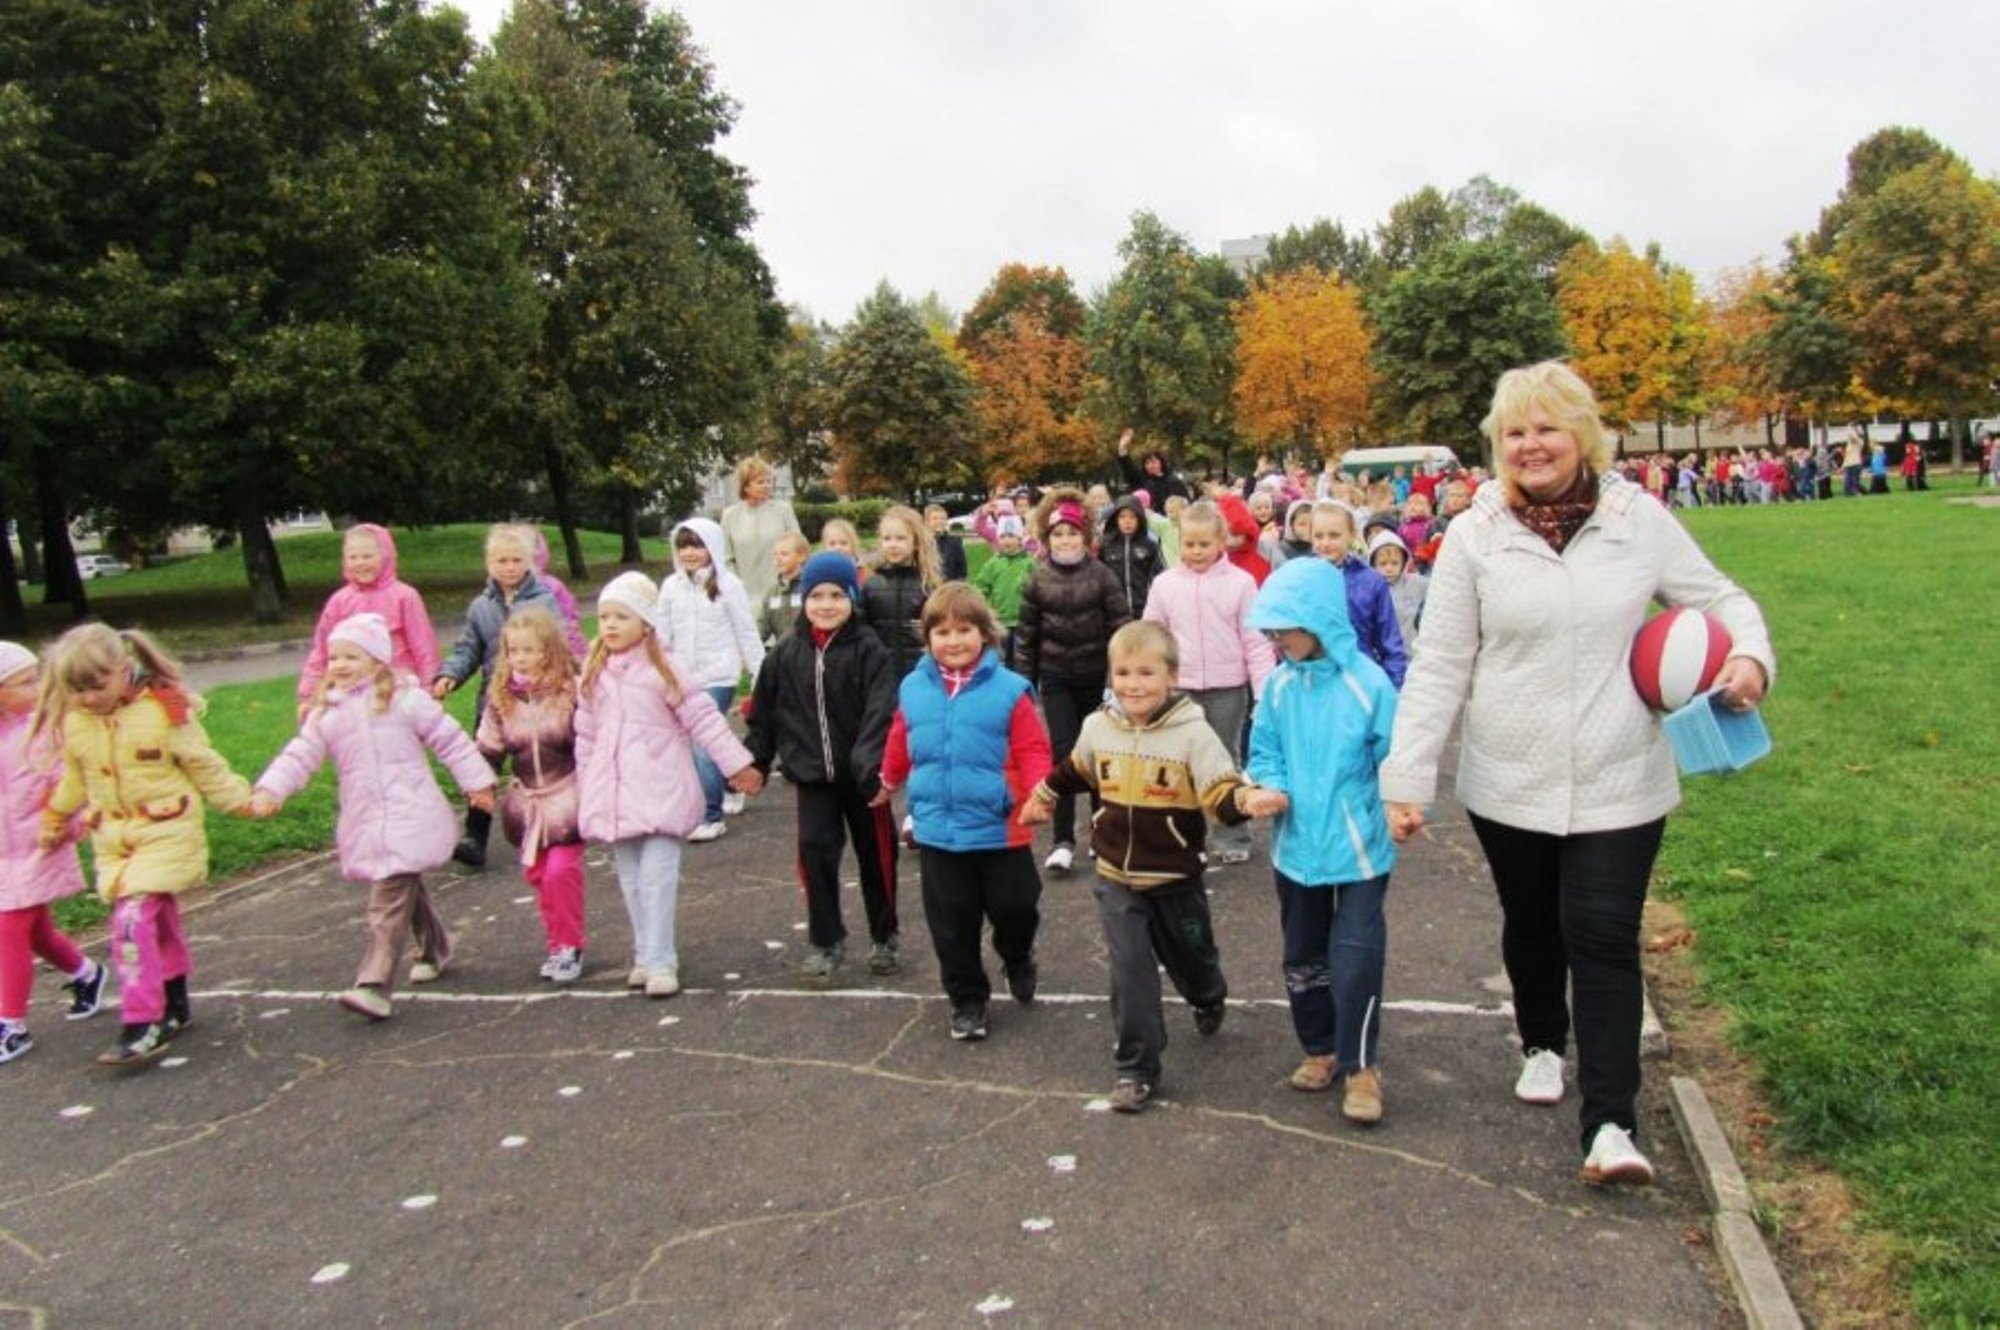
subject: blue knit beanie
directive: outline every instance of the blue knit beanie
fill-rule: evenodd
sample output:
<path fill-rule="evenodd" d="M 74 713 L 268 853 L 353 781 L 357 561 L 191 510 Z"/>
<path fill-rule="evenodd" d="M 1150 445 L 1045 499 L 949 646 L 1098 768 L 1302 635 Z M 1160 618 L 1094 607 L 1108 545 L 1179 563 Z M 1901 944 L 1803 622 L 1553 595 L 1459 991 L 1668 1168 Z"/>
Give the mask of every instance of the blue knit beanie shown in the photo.
<path fill-rule="evenodd" d="M 851 600 L 859 602 L 859 589 L 856 565 L 849 556 L 838 551 L 824 551 L 809 557 L 800 574 L 799 591 L 802 600 L 821 584 L 836 584 Z"/>

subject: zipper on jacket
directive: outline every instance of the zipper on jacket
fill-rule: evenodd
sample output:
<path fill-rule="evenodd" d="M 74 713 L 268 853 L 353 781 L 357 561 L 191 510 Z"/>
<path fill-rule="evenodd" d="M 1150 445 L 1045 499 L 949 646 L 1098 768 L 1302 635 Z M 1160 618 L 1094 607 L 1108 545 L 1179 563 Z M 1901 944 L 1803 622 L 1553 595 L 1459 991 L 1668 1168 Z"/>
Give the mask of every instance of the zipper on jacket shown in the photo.
<path fill-rule="evenodd" d="M 821 741 L 825 778 L 830 782 L 835 779 L 835 771 L 824 689 L 826 646 L 815 650 L 815 665 L 814 676 L 817 719 Z"/>

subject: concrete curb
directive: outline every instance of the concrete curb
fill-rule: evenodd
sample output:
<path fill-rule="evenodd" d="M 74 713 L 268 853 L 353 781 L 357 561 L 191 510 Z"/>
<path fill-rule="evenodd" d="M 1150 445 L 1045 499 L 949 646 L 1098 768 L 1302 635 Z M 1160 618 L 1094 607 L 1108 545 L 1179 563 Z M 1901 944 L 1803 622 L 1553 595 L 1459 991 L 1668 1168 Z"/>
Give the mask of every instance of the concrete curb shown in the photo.
<path fill-rule="evenodd" d="M 1669 1083 L 1671 1108 L 1684 1143 L 1714 1215 L 1713 1230 L 1718 1250 L 1751 1330 L 1790 1330 L 1804 1326 L 1753 1217 L 1749 1186 L 1701 1086 L 1689 1077 L 1672 1077 Z"/>

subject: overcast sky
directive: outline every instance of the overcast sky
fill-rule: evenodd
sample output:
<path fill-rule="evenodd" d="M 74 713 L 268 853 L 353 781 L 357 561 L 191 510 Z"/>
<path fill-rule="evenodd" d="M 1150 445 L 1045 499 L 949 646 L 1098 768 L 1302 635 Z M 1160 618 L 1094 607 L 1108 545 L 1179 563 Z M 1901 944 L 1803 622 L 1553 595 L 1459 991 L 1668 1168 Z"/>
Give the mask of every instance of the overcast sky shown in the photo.
<path fill-rule="evenodd" d="M 1879 127 L 1922 127 L 1991 178 L 2000 167 L 2000 6 L 1984 0 L 1736 0 L 1732 3 L 1541 2 L 1537 0 L 1242 0 L 1228 4 L 1162 0 L 687 0 L 679 6 L 741 116 L 722 149 L 755 177 L 756 239 L 787 300 L 839 325 L 883 278 L 911 298 L 932 290 L 962 313 L 1005 261 L 1063 266 L 1086 298 L 1113 275 L 1132 212 L 1149 208 L 1200 249 L 1324 217 L 1372 230 L 1395 201 L 1429 184 L 1448 190 L 1482 172 L 1599 237 L 1655 242 L 1702 280 L 1760 257 L 1777 260 L 1787 235 L 1810 227 L 1841 186 L 1847 150 Z M 512 0 L 456 0 L 488 37 Z"/>

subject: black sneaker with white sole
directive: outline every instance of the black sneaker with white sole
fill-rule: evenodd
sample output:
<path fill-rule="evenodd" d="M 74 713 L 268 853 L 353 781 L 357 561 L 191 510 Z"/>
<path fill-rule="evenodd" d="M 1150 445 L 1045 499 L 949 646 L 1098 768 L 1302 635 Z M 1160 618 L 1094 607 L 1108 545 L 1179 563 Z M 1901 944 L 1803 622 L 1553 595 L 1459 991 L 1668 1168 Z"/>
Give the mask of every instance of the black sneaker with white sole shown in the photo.
<path fill-rule="evenodd" d="M 172 1034 L 161 1021 L 125 1025 L 117 1042 L 96 1058 L 99 1064 L 113 1066 L 138 1066 L 147 1064 L 164 1054 Z"/>
<path fill-rule="evenodd" d="M 951 1039 L 962 1041 L 976 1041 L 986 1039 L 988 1030 L 986 1005 L 982 1002 L 962 1003 L 954 1007 L 951 1019 Z"/>
<path fill-rule="evenodd" d="M 65 1017 L 70 1020 L 85 1019 L 97 1013 L 101 1006 L 109 968 L 98 963 L 93 968 L 90 976 L 73 978 L 61 986 L 71 994 L 71 1001 Z"/>
<path fill-rule="evenodd" d="M 0 1065 L 27 1054 L 34 1046 L 33 1037 L 25 1026 L 9 1027 L 0 1028 Z"/>

